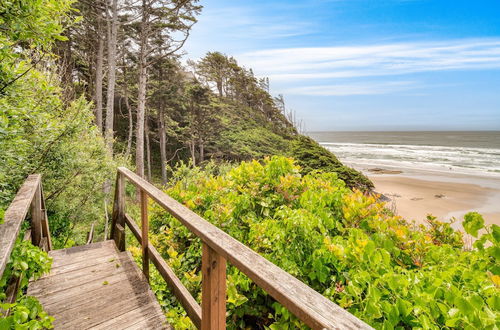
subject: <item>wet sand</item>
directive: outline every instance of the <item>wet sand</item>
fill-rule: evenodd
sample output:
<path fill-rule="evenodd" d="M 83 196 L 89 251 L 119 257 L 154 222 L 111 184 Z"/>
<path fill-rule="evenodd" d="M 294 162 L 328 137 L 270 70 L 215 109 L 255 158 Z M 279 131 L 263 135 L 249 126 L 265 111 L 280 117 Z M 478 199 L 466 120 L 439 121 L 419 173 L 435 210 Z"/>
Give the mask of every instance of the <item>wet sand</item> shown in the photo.
<path fill-rule="evenodd" d="M 409 220 L 414 220 L 418 223 L 424 223 L 427 215 L 432 214 L 442 221 L 448 221 L 452 218 L 458 219 L 454 227 L 461 229 L 460 223 L 467 212 L 476 211 L 482 214 L 487 224 L 495 224 L 500 225 L 500 176 L 482 176 L 448 172 L 441 172 L 429 170 L 423 170 L 412 168 L 379 167 L 373 166 L 350 164 L 368 176 L 375 185 L 375 191 L 383 194 L 392 200 L 386 203 L 388 207 L 394 210 L 403 217 Z"/>
<path fill-rule="evenodd" d="M 407 219 L 414 220 L 418 223 L 424 223 L 427 215 L 431 214 L 437 217 L 441 220 L 448 220 L 454 217 L 461 221 L 466 213 L 472 211 L 477 211 L 483 215 L 486 223 L 494 223 L 500 226 L 500 189 L 496 189 L 468 183 L 446 182 L 435 180 L 432 181 L 398 175 L 371 175 L 370 178 L 375 185 L 376 191 L 383 194 L 392 200 L 387 203 L 388 208 L 395 209 L 398 214 Z"/>

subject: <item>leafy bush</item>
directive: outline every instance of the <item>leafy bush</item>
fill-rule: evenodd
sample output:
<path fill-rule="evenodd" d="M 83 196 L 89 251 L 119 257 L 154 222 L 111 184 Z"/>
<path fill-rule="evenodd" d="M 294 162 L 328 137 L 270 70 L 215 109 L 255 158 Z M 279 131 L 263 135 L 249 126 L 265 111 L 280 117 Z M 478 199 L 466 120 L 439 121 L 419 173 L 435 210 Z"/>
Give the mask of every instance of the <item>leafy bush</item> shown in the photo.
<path fill-rule="evenodd" d="M 36 279 L 49 272 L 51 267 L 52 261 L 48 254 L 39 248 L 34 246 L 28 241 L 21 241 L 17 240 L 8 263 L 1 280 L 0 281 L 0 289 L 4 289 L 7 284 L 6 281 L 12 276 L 23 278 L 20 284 L 20 289 L 27 287 L 28 283 L 30 279 Z M 2 298 L 0 293 L 0 301 Z"/>
<path fill-rule="evenodd" d="M 93 114 L 89 104 L 82 98 L 67 105 L 61 100 L 61 90 L 47 72 L 31 71 L 20 80 L 10 87 L 6 94 L 0 97 L 0 169 L 0 209 L 6 208 L 27 176 L 32 173 L 40 173 L 43 177 L 43 187 L 49 213 L 50 227 L 59 228 L 59 234 L 65 232 L 67 236 L 54 235 L 55 248 L 63 246 L 69 235 L 77 236 L 72 239 L 84 244 L 85 234 L 82 229 L 88 230 L 91 219 L 103 219 L 103 185 L 106 180 L 112 180 L 115 164 L 107 152 L 103 140 L 93 122 Z M 60 228 L 64 224 L 66 228 Z"/>
<path fill-rule="evenodd" d="M 13 276 L 21 279 L 17 301 L 12 304 L 0 304 L 0 329 L 51 329 L 54 318 L 49 316 L 43 309 L 41 305 L 36 298 L 23 295 L 30 279 L 36 279 L 49 272 L 51 267 L 52 261 L 48 254 L 37 247 L 33 246 L 29 241 L 21 241 L 17 240 L 6 268 L 0 281 L 0 301 L 5 300 L 5 290 L 8 284 L 8 280 Z M 10 310 L 9 315 L 4 315 L 4 310 Z"/>
<path fill-rule="evenodd" d="M 291 149 L 287 155 L 295 159 L 297 164 L 301 167 L 301 173 L 306 174 L 316 170 L 327 172 L 334 172 L 338 174 L 338 177 L 346 183 L 348 187 L 368 191 L 374 187 L 373 183 L 368 178 L 358 171 L 344 165 L 337 159 L 335 155 L 320 145 L 308 136 L 299 135 L 293 140 Z"/>
<path fill-rule="evenodd" d="M 55 320 L 45 312 L 37 299 L 33 297 L 23 297 L 13 304 L 0 304 L 0 329 L 8 330 L 9 329 L 28 329 L 32 330 L 43 329 L 49 329 L 53 328 L 52 323 Z M 10 309 L 10 312 L 8 316 L 2 316 L 1 309 L 5 310 Z"/>
<path fill-rule="evenodd" d="M 290 145 L 291 132 L 284 129 L 280 130 L 277 129 L 278 124 L 270 121 L 266 117 L 259 109 L 245 106 L 240 104 L 232 104 L 228 99 L 216 105 L 220 110 L 218 115 L 220 118 L 221 127 L 218 136 L 214 139 L 213 144 L 207 147 L 207 151 L 215 158 L 237 161 L 264 158 L 262 157 L 275 155 L 283 153 Z"/>
<path fill-rule="evenodd" d="M 62 34 L 67 25 L 72 23 L 71 10 L 72 0 L 13 0 L 0 2 L 0 201 L 0 216 L 5 210 L 28 175 L 41 172 L 51 227 L 58 228 L 58 235 L 53 236 L 55 248 L 64 246 L 71 234 L 75 242 L 83 244 L 91 219 L 103 219 L 103 183 L 114 174 L 115 164 L 108 154 L 99 132 L 93 123 L 93 114 L 90 105 L 83 97 L 70 102 L 64 99 L 59 77 L 55 72 L 55 65 L 51 51 L 55 41 L 66 39 Z"/>
<path fill-rule="evenodd" d="M 494 329 L 500 327 L 500 266 L 500 228 L 494 225 L 483 229 L 486 233 L 480 237 L 473 251 L 464 251 L 461 233 L 453 230 L 450 225 L 429 217 L 430 226 L 417 226 L 391 214 L 377 198 L 349 188 L 333 173 L 312 172 L 301 176 L 301 169 L 290 158 L 274 157 L 263 161 L 244 162 L 226 173 L 216 176 L 196 170 L 194 174 L 179 179 L 165 192 L 274 263 L 366 322 L 379 329 L 405 328 L 475 328 Z M 234 267 L 229 267 L 227 272 L 228 284 L 228 323 L 232 328 L 257 327 L 304 327 L 300 322 Z M 201 243 L 192 233 L 158 206 L 154 206 L 151 215 L 151 240 L 195 297 L 200 300 L 200 283 Z M 152 285 L 163 305 L 169 308 L 169 320 L 175 324 L 183 324 L 187 322 L 182 310 L 166 292 L 166 287 L 161 280 L 153 281 Z M 478 215 L 467 215 L 465 229 L 472 234 L 483 227 Z"/>

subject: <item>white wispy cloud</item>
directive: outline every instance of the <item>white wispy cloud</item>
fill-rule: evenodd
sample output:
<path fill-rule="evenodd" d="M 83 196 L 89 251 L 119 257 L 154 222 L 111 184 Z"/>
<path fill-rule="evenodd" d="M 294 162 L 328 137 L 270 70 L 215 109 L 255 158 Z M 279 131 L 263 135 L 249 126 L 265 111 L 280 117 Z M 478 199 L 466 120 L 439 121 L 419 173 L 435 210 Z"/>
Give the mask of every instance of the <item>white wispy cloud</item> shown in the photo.
<path fill-rule="evenodd" d="M 280 11 L 272 8 L 272 4 L 256 6 L 251 4 L 238 5 L 238 4 L 220 7 L 215 6 L 210 0 L 201 1 L 205 7 L 197 22 L 194 26 L 185 48 L 191 56 L 197 58 L 202 56 L 208 51 L 218 50 L 231 55 L 244 51 L 258 49 L 265 45 L 275 44 L 276 40 L 286 40 L 307 35 L 315 31 L 315 23 L 292 16 L 289 12 Z M 265 13 L 274 13 L 270 15 Z"/>
<path fill-rule="evenodd" d="M 240 6 L 238 7 L 230 7 L 213 9 L 207 10 L 204 17 L 200 17 L 200 23 L 214 31 L 223 31 L 226 38 L 238 37 L 243 39 L 247 38 L 257 39 L 280 38 L 307 34 L 310 30 L 311 24 L 303 21 L 296 21 L 291 25 L 289 19 L 286 15 L 280 16 L 266 16 L 262 15 L 253 7 Z"/>
<path fill-rule="evenodd" d="M 422 72 L 446 70 L 500 69 L 500 39 L 463 39 L 461 40 L 447 40 L 436 42 L 417 42 L 337 47 L 289 48 L 258 51 L 241 54 L 237 56 L 240 62 L 273 80 L 290 81 L 300 81 L 306 79 L 336 79 L 360 77 L 399 75 Z"/>
<path fill-rule="evenodd" d="M 412 81 L 382 82 L 371 82 L 369 83 L 365 82 L 355 83 L 333 84 L 314 86 L 308 86 L 291 88 L 284 90 L 284 94 L 306 95 L 315 96 L 340 96 L 363 95 L 372 95 L 387 94 L 419 88 L 419 83 Z"/>

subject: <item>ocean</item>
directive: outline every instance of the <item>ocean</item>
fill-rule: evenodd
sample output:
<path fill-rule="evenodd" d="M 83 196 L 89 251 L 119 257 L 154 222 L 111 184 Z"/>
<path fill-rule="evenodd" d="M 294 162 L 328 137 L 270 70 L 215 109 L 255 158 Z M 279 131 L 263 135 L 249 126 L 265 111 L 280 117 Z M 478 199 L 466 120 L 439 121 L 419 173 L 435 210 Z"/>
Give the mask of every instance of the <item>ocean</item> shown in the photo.
<path fill-rule="evenodd" d="M 476 175 L 484 175 L 500 177 L 500 131 L 411 131 L 401 132 L 311 132 L 307 134 L 333 153 L 346 164 L 357 168 L 364 167 L 408 168 Z"/>

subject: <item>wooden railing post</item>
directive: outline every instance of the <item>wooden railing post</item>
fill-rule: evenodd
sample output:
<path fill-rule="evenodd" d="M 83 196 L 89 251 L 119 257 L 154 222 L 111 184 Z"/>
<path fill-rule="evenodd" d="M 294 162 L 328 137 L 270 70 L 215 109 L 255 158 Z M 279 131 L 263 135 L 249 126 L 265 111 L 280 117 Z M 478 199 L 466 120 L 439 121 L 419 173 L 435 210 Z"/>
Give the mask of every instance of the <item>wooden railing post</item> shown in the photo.
<path fill-rule="evenodd" d="M 40 190 L 40 184 L 38 184 L 31 204 L 31 227 L 32 233 L 31 237 L 33 246 L 39 246 L 42 239 L 42 222 L 44 215 L 42 209 L 42 202 Z"/>
<path fill-rule="evenodd" d="M 14 199 L 6 211 L 4 217 L 4 223 L 0 224 L 0 279 L 3 275 L 9 260 L 17 238 L 22 227 L 22 223 L 26 218 L 27 214 L 31 209 L 31 230 L 27 230 L 24 234 L 23 241 L 32 241 L 33 244 L 47 251 L 52 249 L 50 233 L 41 180 L 41 175 L 37 174 L 29 175 L 17 193 Z M 20 284 L 22 279 L 22 274 L 18 277 L 12 276 L 6 279 L 5 297 L 4 302 L 9 304 L 15 302 L 18 294 Z"/>
<path fill-rule="evenodd" d="M 203 243 L 202 258 L 202 321 L 201 330 L 217 330 L 226 329 L 226 260 L 209 246 L 205 243 Z"/>
<path fill-rule="evenodd" d="M 41 181 L 40 182 L 39 188 L 39 192 L 41 203 L 41 211 L 43 216 L 42 219 L 41 223 L 42 235 L 47 241 L 47 245 L 46 247 L 47 251 L 53 250 L 52 249 L 52 244 L 49 225 L 47 213 L 43 191 L 43 187 Z"/>
<path fill-rule="evenodd" d="M 148 243 L 149 245 L 148 236 L 149 227 L 148 212 L 148 196 L 146 192 L 142 189 L 140 189 L 140 199 L 141 215 L 142 237 L 142 259 L 143 273 L 149 282 L 149 260 Z"/>
<path fill-rule="evenodd" d="M 118 171 L 115 187 L 115 192 L 113 210 L 111 232 L 111 238 L 114 239 L 117 247 L 121 251 L 125 251 L 125 216 L 124 218 L 125 210 L 125 181 L 123 175 Z"/>

